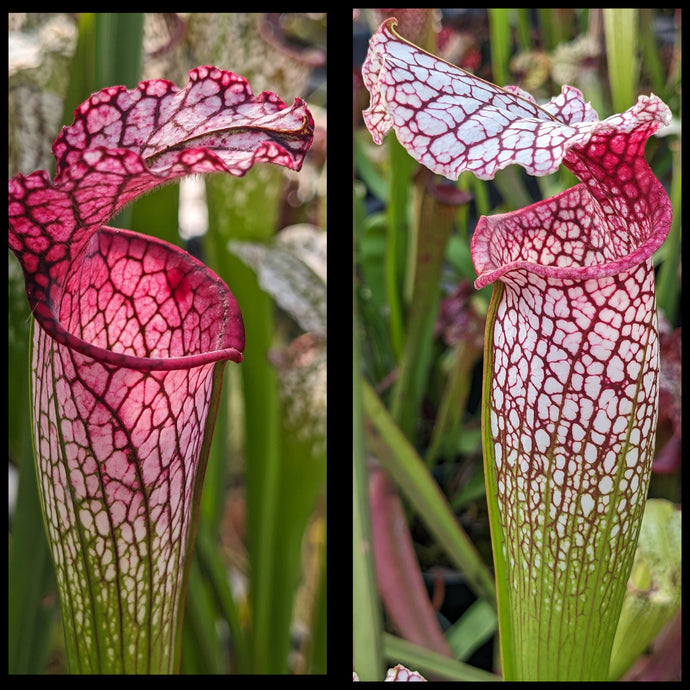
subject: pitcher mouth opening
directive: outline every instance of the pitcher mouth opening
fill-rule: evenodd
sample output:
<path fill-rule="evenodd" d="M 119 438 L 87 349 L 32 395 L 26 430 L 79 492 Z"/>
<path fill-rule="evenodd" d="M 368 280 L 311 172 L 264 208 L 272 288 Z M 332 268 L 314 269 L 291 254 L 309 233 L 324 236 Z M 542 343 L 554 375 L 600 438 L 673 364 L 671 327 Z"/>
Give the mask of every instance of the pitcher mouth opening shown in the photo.
<path fill-rule="evenodd" d="M 565 238 L 550 230 L 534 227 L 539 220 L 539 211 L 556 205 L 571 196 L 588 194 L 585 185 L 579 184 L 551 198 L 540 201 L 525 208 L 510 212 L 481 218 L 470 242 L 478 276 L 474 284 L 477 289 L 483 288 L 513 271 L 522 270 L 550 280 L 563 280 L 578 282 L 617 275 L 634 267 L 649 259 L 665 240 L 670 224 L 666 207 L 652 210 L 652 217 L 644 219 L 650 229 L 645 240 L 627 250 L 620 248 L 617 255 L 613 243 L 606 239 L 610 232 L 604 225 L 607 221 L 587 216 L 588 227 L 582 228 L 581 236 Z M 550 251 L 547 243 L 551 237 L 560 244 L 566 241 L 579 249 L 568 256 L 560 252 L 552 264 L 541 258 Z M 511 221 L 517 222 L 522 218 L 526 219 L 523 242 L 515 238 L 513 229 L 504 226 Z M 600 236 L 601 250 L 594 250 L 588 246 L 588 241 L 595 232 Z M 499 254 L 509 242 L 515 254 L 504 259 Z M 503 245 L 496 236 L 499 232 L 507 238 Z M 580 221 L 573 221 L 574 228 Z"/>
<path fill-rule="evenodd" d="M 34 315 L 45 332 L 57 342 L 101 363 L 143 371 L 187 369 L 220 361 L 242 362 L 244 343 L 244 329 L 240 309 L 230 290 L 220 278 L 203 264 L 183 250 L 162 240 L 143 236 L 133 232 L 104 226 L 97 231 L 72 263 L 62 286 L 53 285 L 53 299 L 35 299 Z"/>

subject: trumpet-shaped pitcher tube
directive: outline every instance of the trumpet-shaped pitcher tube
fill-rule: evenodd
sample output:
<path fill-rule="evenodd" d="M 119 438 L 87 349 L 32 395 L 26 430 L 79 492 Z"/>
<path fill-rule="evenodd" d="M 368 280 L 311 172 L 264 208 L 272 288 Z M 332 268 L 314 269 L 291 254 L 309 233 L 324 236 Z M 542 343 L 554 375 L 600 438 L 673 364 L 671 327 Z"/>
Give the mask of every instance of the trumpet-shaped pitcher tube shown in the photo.
<path fill-rule="evenodd" d="M 185 568 L 192 549 L 195 520 L 227 354 L 242 351 L 244 336 L 239 308 L 228 288 L 190 255 L 167 244 L 124 231 L 104 228 L 94 237 L 62 302 L 67 329 L 88 339 L 93 357 L 60 343 L 38 326 L 33 328 L 32 389 L 39 489 L 61 596 L 63 619 L 71 668 L 83 672 L 172 672 L 185 582 Z M 119 356 L 117 364 L 98 356 L 97 341 Z M 148 371 L 141 361 L 147 352 L 166 367 Z M 217 357 L 225 350 L 222 360 L 199 365 L 211 352 Z M 141 349 L 141 357 L 118 353 Z"/>
<path fill-rule="evenodd" d="M 473 256 L 479 271 L 478 286 L 498 279 L 487 325 L 484 396 L 485 469 L 498 503 L 493 522 L 499 595 L 512 618 L 512 651 L 519 678 L 586 677 L 590 669 L 606 668 L 643 513 L 654 450 L 658 392 L 658 337 L 650 240 L 646 259 L 638 246 L 629 253 L 610 256 L 611 237 L 593 250 L 590 219 L 596 216 L 584 189 L 578 187 L 553 199 L 515 213 L 481 220 L 473 239 Z M 650 214 L 650 232 L 668 222 L 668 208 Z M 562 211 L 576 222 L 543 225 L 544 213 L 557 218 Z M 588 256 L 595 264 L 574 260 L 573 255 Z"/>
<path fill-rule="evenodd" d="M 313 118 L 300 98 L 290 108 L 272 92 L 255 96 L 245 78 L 208 66 L 191 70 L 189 83 L 181 91 L 166 79 L 141 82 L 135 90 L 115 86 L 96 93 L 75 111 L 75 120 L 53 143 L 58 172 L 52 182 L 44 171 L 13 177 L 9 184 L 9 243 L 24 271 L 27 295 L 35 319 L 31 363 L 34 443 L 39 491 L 58 582 L 70 671 L 103 673 L 170 672 L 177 666 L 184 595 L 204 474 L 226 361 L 241 362 L 245 339 L 240 307 L 224 281 L 188 253 L 161 240 L 104 225 L 128 202 L 159 185 L 193 173 L 222 172 L 240 176 L 258 162 L 270 162 L 299 170 L 313 137 Z"/>
<path fill-rule="evenodd" d="M 496 574 L 504 675 L 509 680 L 605 679 L 615 631 L 639 533 L 654 452 L 658 394 L 659 351 L 652 256 L 669 232 L 672 212 L 669 198 L 644 159 L 645 142 L 670 116 L 670 110 L 655 96 L 641 96 L 633 108 L 602 121 L 577 89 L 564 85 L 561 94 L 542 106 L 516 86 L 500 89 L 417 48 L 394 33 L 394 20 L 388 20 L 372 39 L 363 74 L 372 99 L 364 119 L 377 143 L 392 128 L 411 155 L 434 171 L 454 179 L 465 169 L 490 180 L 497 170 L 515 162 L 532 175 L 548 175 L 564 163 L 582 183 L 552 198 L 511 213 L 481 218 L 472 238 L 471 250 L 479 288 L 495 283 L 486 329 L 483 404 L 484 459 Z"/>

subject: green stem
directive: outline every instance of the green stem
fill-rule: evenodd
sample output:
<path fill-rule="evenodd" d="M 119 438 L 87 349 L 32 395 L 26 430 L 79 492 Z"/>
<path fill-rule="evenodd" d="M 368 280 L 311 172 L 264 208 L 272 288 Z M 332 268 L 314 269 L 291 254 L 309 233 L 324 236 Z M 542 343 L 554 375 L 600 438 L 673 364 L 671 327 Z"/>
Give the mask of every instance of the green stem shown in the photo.
<path fill-rule="evenodd" d="M 388 232 L 386 245 L 385 274 L 389 312 L 391 339 L 396 356 L 400 356 L 403 348 L 404 334 L 404 324 L 402 300 L 409 229 L 408 214 L 408 192 L 411 174 L 416 164 L 394 137 L 390 137 L 387 142 L 390 165 L 390 180 L 388 213 Z"/>
<path fill-rule="evenodd" d="M 391 404 L 392 415 L 408 438 L 414 439 L 416 420 L 424 391 L 430 359 L 434 325 L 440 296 L 440 275 L 445 255 L 446 245 L 452 230 L 457 210 L 457 204 L 447 202 L 437 197 L 434 192 L 424 189 L 424 182 L 431 182 L 430 174 L 425 170 L 418 180 L 421 193 L 414 273 L 413 293 L 407 327 L 407 334 L 400 369 Z"/>

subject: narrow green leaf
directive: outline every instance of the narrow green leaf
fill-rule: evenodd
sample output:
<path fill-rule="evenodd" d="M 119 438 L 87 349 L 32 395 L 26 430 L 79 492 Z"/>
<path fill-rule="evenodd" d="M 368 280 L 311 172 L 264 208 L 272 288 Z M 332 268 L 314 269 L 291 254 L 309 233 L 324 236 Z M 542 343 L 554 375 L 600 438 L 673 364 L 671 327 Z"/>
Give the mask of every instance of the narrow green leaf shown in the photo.
<path fill-rule="evenodd" d="M 389 196 L 389 187 L 385 178 L 376 168 L 370 160 L 367 154 L 365 145 L 361 141 L 362 137 L 354 136 L 354 152 L 355 168 L 358 175 L 365 184 L 368 190 L 378 199 L 385 202 Z"/>
<path fill-rule="evenodd" d="M 230 586 L 227 567 L 216 544 L 210 542 L 209 536 L 204 532 L 200 531 L 198 540 L 199 560 L 207 575 L 212 586 L 218 604 L 218 608 L 230 631 L 230 643 L 233 656 L 231 668 L 239 674 L 249 673 L 251 662 L 248 637 L 242 626 L 240 614 L 236 600 Z"/>
<path fill-rule="evenodd" d="M 497 619 L 496 612 L 483 600 L 477 600 L 446 633 L 449 642 L 459 660 L 466 660 L 497 631 Z"/>
<path fill-rule="evenodd" d="M 321 566 L 321 575 L 318 592 L 317 604 L 315 610 L 315 615 L 312 622 L 311 639 L 307 669 L 310 674 L 327 674 L 327 565 L 326 542 L 324 542 Z"/>
<path fill-rule="evenodd" d="M 660 55 L 656 32 L 656 25 L 654 18 L 656 10 L 652 8 L 639 8 L 639 35 L 641 59 L 644 66 L 644 70 L 650 79 L 652 91 L 666 102 L 668 98 L 665 71 Z"/>
<path fill-rule="evenodd" d="M 38 674 L 43 672 L 48 656 L 51 630 L 57 608 L 57 593 L 52 562 L 46 539 L 36 485 L 36 476 L 33 467 L 26 463 L 20 475 L 15 513 L 13 517 L 10 543 L 8 584 L 9 592 L 8 617 L 8 670 L 10 674 Z"/>
<path fill-rule="evenodd" d="M 276 558 L 278 542 L 282 537 L 278 510 L 283 468 L 280 434 L 280 411 L 277 376 L 267 357 L 269 349 L 273 346 L 275 333 L 273 300 L 260 287 L 253 271 L 226 250 L 229 239 L 267 240 L 275 233 L 282 178 L 279 171 L 264 167 L 252 169 L 244 178 L 228 180 L 218 178 L 206 180 L 209 209 L 209 231 L 204 237 L 207 262 L 230 286 L 242 309 L 248 346 L 241 368 L 244 398 L 245 442 L 244 452 L 247 485 L 248 537 L 251 564 L 252 648 L 252 670 L 263 673 L 285 673 L 287 669 L 287 649 L 292 602 L 277 598 L 276 584 L 283 576 L 280 563 Z"/>
<path fill-rule="evenodd" d="M 493 674 L 422 648 L 389 634 L 385 634 L 384 639 L 386 656 L 392 664 L 401 663 L 412 670 L 417 670 L 423 675 L 427 674 L 432 675 L 437 679 L 460 681 L 475 681 L 492 682 L 501 681 L 500 677 Z"/>
<path fill-rule="evenodd" d="M 74 118 L 73 114 L 75 109 L 92 93 L 97 90 L 95 69 L 96 59 L 96 13 L 80 13 L 79 18 L 79 24 L 77 46 L 73 58 L 68 88 L 65 94 L 62 119 L 62 123 L 65 127 L 72 123 Z"/>
<path fill-rule="evenodd" d="M 36 474 L 33 464 L 33 454 L 30 418 L 29 375 L 29 364 L 26 343 L 31 341 L 29 310 L 25 295 L 21 271 L 14 256 L 8 258 L 9 291 L 8 296 L 8 428 L 8 443 L 11 461 L 15 463 L 18 476 L 17 494 L 14 513 L 11 517 L 8 571 L 9 586 L 8 623 L 8 670 L 12 674 L 41 673 L 47 659 L 51 628 L 57 606 L 57 596 L 52 564 L 46 539 L 36 484 Z"/>
<path fill-rule="evenodd" d="M 516 26 L 518 46 L 521 52 L 527 52 L 533 49 L 532 32 L 532 23 L 530 15 L 531 10 L 528 8 L 515 8 L 516 20 Z"/>
<path fill-rule="evenodd" d="M 441 400 L 433 429 L 429 446 L 425 455 L 425 461 L 428 467 L 432 467 L 438 454 L 443 448 L 447 456 L 451 456 L 453 449 L 450 443 L 457 441 L 461 428 L 461 422 L 470 391 L 472 370 L 481 357 L 481 350 L 467 341 L 461 341 L 456 344 L 452 353 L 452 361 L 446 385 Z"/>
<path fill-rule="evenodd" d="M 185 612 L 183 641 L 180 672 L 184 674 L 218 674 L 225 672 L 219 640 L 216 630 L 217 623 L 215 613 L 215 607 L 207 583 L 199 567 L 198 559 L 192 559 L 187 592 L 187 604 Z"/>
<path fill-rule="evenodd" d="M 424 463 L 397 426 L 369 384 L 363 380 L 362 385 L 364 408 L 368 419 L 389 451 L 378 458 L 390 475 L 405 493 L 427 526 L 452 560 L 465 575 L 469 584 L 478 596 L 485 598 L 491 605 L 495 606 L 495 593 L 493 580 L 471 541 L 459 524 L 451 510 L 446 499 L 433 479 Z"/>
<path fill-rule="evenodd" d="M 352 562 L 353 566 L 353 666 L 362 681 L 378 681 L 383 670 L 381 633 L 382 629 L 381 612 L 377 594 L 373 560 L 371 550 L 371 522 L 367 481 L 367 459 L 364 441 L 364 415 L 360 377 L 359 340 L 356 310 L 353 311 L 353 532 Z"/>
<path fill-rule="evenodd" d="M 511 56 L 512 44 L 510 17 L 513 10 L 504 8 L 488 8 L 490 36 L 492 77 L 492 81 L 499 85 L 504 86 L 510 82 L 509 60 Z"/>
<path fill-rule="evenodd" d="M 635 88 L 637 83 L 639 67 L 639 59 L 637 53 L 638 40 L 637 38 L 638 16 L 636 8 L 603 8 L 608 74 L 614 112 L 623 112 L 632 105 L 636 100 Z"/>
<path fill-rule="evenodd" d="M 552 51 L 557 43 L 556 31 L 553 25 L 553 10 L 548 8 L 538 8 L 537 13 L 539 25 L 539 32 L 543 48 L 547 51 Z"/>
<path fill-rule="evenodd" d="M 144 13 L 96 13 L 96 89 L 121 84 L 131 89 L 136 87 L 140 77 L 144 26 Z"/>
<path fill-rule="evenodd" d="M 423 394 L 427 384 L 427 373 L 429 369 L 434 325 L 440 297 L 440 276 L 446 252 L 446 246 L 452 230 L 458 205 L 437 198 L 434 192 L 425 188 L 427 182 L 433 184 L 429 173 L 425 171 L 418 179 L 418 190 L 421 197 L 415 242 L 414 283 L 406 330 L 406 337 L 400 365 L 400 370 L 393 394 L 391 405 L 392 415 L 406 436 L 414 441 L 415 427 Z"/>

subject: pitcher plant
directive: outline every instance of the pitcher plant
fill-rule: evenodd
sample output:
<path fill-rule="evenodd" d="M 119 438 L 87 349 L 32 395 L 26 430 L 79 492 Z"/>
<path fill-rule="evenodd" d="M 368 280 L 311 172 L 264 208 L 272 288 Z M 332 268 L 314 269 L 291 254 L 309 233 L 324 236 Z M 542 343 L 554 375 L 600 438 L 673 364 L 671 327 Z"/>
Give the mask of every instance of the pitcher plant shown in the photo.
<path fill-rule="evenodd" d="M 245 340 L 241 308 L 224 282 L 197 259 L 165 241 L 105 225 L 128 202 L 160 185 L 191 174 L 216 172 L 242 176 L 256 163 L 273 163 L 298 171 L 313 139 L 313 118 L 301 98 L 289 106 L 270 91 L 254 95 L 248 82 L 241 76 L 208 65 L 193 69 L 183 90 L 164 79 L 144 81 L 131 91 L 119 85 L 101 90 L 76 109 L 74 123 L 62 131 L 52 147 L 58 166 L 54 181 L 43 170 L 9 180 L 9 245 L 22 267 L 34 322 L 31 363 L 33 441 L 40 498 L 58 582 L 69 670 L 82 673 L 169 673 L 178 669 L 183 603 L 206 464 L 226 361 L 242 362 Z"/>
<path fill-rule="evenodd" d="M 580 182 L 573 188 L 522 209 L 480 219 L 471 240 L 471 256 L 477 275 L 475 287 L 494 286 L 486 324 L 482 413 L 482 444 L 497 593 L 502 669 L 505 680 L 606 680 L 612 645 L 639 534 L 654 453 L 658 395 L 659 351 L 653 256 L 669 232 L 673 212 L 668 195 L 643 157 L 646 140 L 671 120 L 670 110 L 656 95 L 642 96 L 626 111 L 602 120 L 576 87 L 563 86 L 560 94 L 542 105 L 520 88 L 493 85 L 415 46 L 396 33 L 396 19 L 388 19 L 372 37 L 362 75 L 371 100 L 363 118 L 376 144 L 392 129 L 409 155 L 433 172 L 455 181 L 464 170 L 490 181 L 498 170 L 516 163 L 532 176 L 546 176 L 566 166 Z"/>

